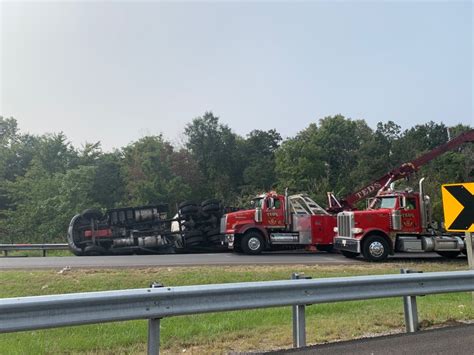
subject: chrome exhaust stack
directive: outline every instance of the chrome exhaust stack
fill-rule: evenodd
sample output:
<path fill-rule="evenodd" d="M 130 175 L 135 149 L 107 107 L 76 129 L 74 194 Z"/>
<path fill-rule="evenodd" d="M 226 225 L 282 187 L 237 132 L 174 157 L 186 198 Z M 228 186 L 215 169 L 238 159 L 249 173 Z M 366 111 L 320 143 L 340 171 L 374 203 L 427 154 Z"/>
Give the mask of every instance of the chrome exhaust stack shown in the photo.
<path fill-rule="evenodd" d="M 426 229 L 426 219 L 427 221 L 426 214 L 426 209 L 424 196 L 424 192 L 423 183 L 425 179 L 425 177 L 424 177 L 419 180 L 419 198 L 420 210 L 421 222 L 421 226 L 425 231 Z"/>

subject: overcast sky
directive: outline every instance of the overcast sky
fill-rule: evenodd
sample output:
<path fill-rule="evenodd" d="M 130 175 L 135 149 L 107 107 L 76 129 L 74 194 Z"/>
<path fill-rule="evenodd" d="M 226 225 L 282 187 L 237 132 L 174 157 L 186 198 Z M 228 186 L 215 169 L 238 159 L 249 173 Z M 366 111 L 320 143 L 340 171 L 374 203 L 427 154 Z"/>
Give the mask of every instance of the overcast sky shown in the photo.
<path fill-rule="evenodd" d="M 235 131 L 243 135 L 254 129 L 276 129 L 285 137 L 292 136 L 320 118 L 340 113 L 348 117 L 365 119 L 373 127 L 380 121 L 393 120 L 405 128 L 432 120 L 450 125 L 461 123 L 473 125 L 473 6 L 471 1 L 419 2 L 259 2 L 175 2 L 87 2 L 35 3 L 1 2 L 1 32 L 0 115 L 17 118 L 22 132 L 39 133 L 63 131 L 76 146 L 100 140 L 106 149 L 122 146 L 145 135 L 162 133 L 174 143 L 180 142 L 185 124 L 210 109 Z"/>

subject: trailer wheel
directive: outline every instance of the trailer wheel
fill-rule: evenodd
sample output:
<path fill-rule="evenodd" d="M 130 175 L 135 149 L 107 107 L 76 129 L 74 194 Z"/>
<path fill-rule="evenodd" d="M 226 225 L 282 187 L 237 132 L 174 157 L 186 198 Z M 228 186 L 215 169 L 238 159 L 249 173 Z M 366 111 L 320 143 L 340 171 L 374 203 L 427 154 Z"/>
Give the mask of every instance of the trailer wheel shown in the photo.
<path fill-rule="evenodd" d="M 209 204 L 202 207 L 202 211 L 208 213 L 219 212 L 221 208 L 220 209 L 220 205 L 216 204 Z"/>
<path fill-rule="evenodd" d="M 359 257 L 359 253 L 352 252 L 348 251 L 341 251 L 341 254 L 347 258 L 353 259 L 357 257 L 358 255 Z"/>
<path fill-rule="evenodd" d="M 386 240 L 382 236 L 376 235 L 369 235 L 363 242 L 362 248 L 362 252 L 364 259 L 373 262 L 379 262 L 384 260 L 388 257 L 389 251 L 389 246 Z"/>
<path fill-rule="evenodd" d="M 193 247 L 202 244 L 204 239 L 202 235 L 199 231 L 189 231 L 184 233 L 184 239 L 186 248 L 187 247 Z"/>
<path fill-rule="evenodd" d="M 461 251 L 437 251 L 437 255 L 438 254 L 443 257 L 449 259 L 453 259 L 459 256 L 460 252 Z"/>
<path fill-rule="evenodd" d="M 187 205 L 187 206 L 180 208 L 180 213 L 183 215 L 193 215 L 197 213 L 198 211 L 198 207 L 194 205 Z"/>
<path fill-rule="evenodd" d="M 191 247 L 200 246 L 203 242 L 203 238 L 200 234 L 199 236 L 190 237 L 186 239 L 186 247 Z"/>
<path fill-rule="evenodd" d="M 178 206 L 179 209 L 181 209 L 187 206 L 196 206 L 196 203 L 194 201 L 190 201 L 189 200 L 181 202 Z"/>
<path fill-rule="evenodd" d="M 242 249 L 242 251 L 246 254 L 256 255 L 261 253 L 263 251 L 264 247 L 264 241 L 260 233 L 255 231 L 250 231 L 245 234 L 242 239 L 240 245 Z"/>

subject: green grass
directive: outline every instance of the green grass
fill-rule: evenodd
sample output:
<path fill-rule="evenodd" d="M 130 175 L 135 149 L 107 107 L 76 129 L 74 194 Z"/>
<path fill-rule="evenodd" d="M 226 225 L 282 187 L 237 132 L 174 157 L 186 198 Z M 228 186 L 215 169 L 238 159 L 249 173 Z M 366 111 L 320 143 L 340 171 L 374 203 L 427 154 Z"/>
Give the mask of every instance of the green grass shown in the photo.
<path fill-rule="evenodd" d="M 49 294 L 147 287 L 154 280 L 170 286 L 248 281 L 288 279 L 292 272 L 304 272 L 314 278 L 325 277 L 398 273 L 401 267 L 421 270 L 426 272 L 465 269 L 465 261 L 409 264 L 391 263 L 380 265 L 369 264 L 345 266 L 257 266 L 162 268 L 98 270 L 72 270 L 61 275 L 54 271 L 4 271 L 0 273 L 0 297 L 12 297 Z M 183 349 L 188 353 L 221 353 L 229 351 L 266 350 L 291 346 L 291 311 L 289 307 L 270 309 L 265 309 L 168 318 L 161 321 L 161 342 L 164 353 L 182 353 Z M 124 322 L 92 325 L 0 335 L 0 354 L 30 354 L 85 353 L 115 354 L 146 353 L 147 321 L 130 321 Z M 307 307 L 307 337 L 309 343 L 323 342 L 353 338 L 370 334 L 399 331 L 404 328 L 402 298 L 324 304 Z M 418 304 L 420 320 L 423 327 L 455 321 L 465 321 L 474 319 L 474 311 L 470 292 L 419 297 Z"/>

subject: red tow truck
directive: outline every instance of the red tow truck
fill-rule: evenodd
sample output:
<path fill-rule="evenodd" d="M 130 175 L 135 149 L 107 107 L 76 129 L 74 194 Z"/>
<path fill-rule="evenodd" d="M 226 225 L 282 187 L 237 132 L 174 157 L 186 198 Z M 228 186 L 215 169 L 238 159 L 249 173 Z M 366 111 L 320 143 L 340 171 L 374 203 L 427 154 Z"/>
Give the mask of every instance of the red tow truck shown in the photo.
<path fill-rule="evenodd" d="M 248 254 L 258 254 L 267 249 L 283 249 L 303 247 L 313 245 L 322 250 L 328 251 L 332 249 L 333 235 L 333 230 L 336 225 L 336 217 L 321 207 L 306 194 L 300 194 L 288 196 L 287 191 L 284 196 L 273 191 L 258 196 L 251 201 L 256 208 L 229 213 L 223 216 L 221 220 L 221 233 L 225 235 L 225 241 L 229 248 Z"/>
<path fill-rule="evenodd" d="M 367 211 L 355 211 L 354 204 L 378 192 L 379 199 L 382 193 L 387 192 L 391 183 L 406 177 L 415 172 L 423 165 L 447 151 L 452 150 L 464 143 L 474 141 L 474 130 L 470 130 L 411 162 L 403 164 L 370 184 L 340 200 L 335 197 L 333 193 L 328 193 L 328 208 L 324 209 L 314 201 L 307 194 L 299 194 L 290 196 L 286 193 L 282 195 L 273 191 L 258 196 L 253 200 L 254 208 L 226 214 L 221 219 L 221 234 L 225 235 L 225 242 L 229 249 L 250 254 L 258 254 L 265 250 L 273 250 L 314 246 L 320 250 L 331 251 L 333 247 L 335 234 L 344 230 L 340 223 L 346 223 L 347 216 L 356 216 L 360 217 Z M 360 241 L 366 236 L 369 229 L 365 229 L 362 233 L 357 234 L 359 225 L 350 224 L 348 235 L 339 233 L 336 246 L 345 255 L 349 257 L 357 256 L 361 251 Z M 382 219 L 388 223 L 389 219 L 379 211 L 370 211 L 367 223 L 374 227 L 383 225 Z M 410 217 L 413 222 L 413 229 L 418 215 L 414 212 L 410 212 L 411 217 L 405 216 L 407 224 Z M 404 246 L 399 249 L 386 246 L 385 250 L 391 252 L 408 248 Z M 406 195 L 405 203 L 411 202 L 410 197 L 417 196 L 412 193 Z M 455 251 L 446 249 L 441 252 L 447 256 L 446 251 Z M 407 245 L 408 240 L 404 240 L 403 245 Z M 395 234 L 385 233 L 387 237 Z M 438 246 L 434 251 L 441 251 Z M 420 222 L 416 226 L 423 226 Z M 432 250 L 431 246 L 425 250 Z"/>
<path fill-rule="evenodd" d="M 334 240 L 334 246 L 346 257 L 353 258 L 361 254 L 366 261 L 382 261 L 395 252 L 436 252 L 443 257 L 450 258 L 456 257 L 466 249 L 463 235 L 443 233 L 432 219 L 430 198 L 424 194 L 423 187 L 424 177 L 420 180 L 418 193 L 411 190 L 395 191 L 391 183 L 417 170 L 422 165 L 449 150 L 453 149 L 466 142 L 474 142 L 474 130 L 470 130 L 408 164 L 402 169 L 392 171 L 384 177 L 385 182 L 380 189 L 376 197 L 368 200 L 368 209 L 361 211 L 342 211 L 337 216 L 336 236 Z"/>

